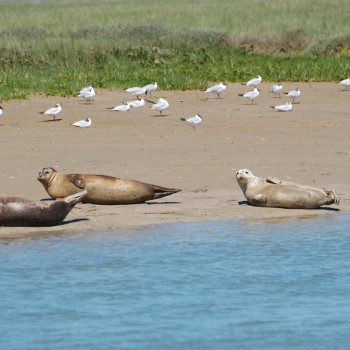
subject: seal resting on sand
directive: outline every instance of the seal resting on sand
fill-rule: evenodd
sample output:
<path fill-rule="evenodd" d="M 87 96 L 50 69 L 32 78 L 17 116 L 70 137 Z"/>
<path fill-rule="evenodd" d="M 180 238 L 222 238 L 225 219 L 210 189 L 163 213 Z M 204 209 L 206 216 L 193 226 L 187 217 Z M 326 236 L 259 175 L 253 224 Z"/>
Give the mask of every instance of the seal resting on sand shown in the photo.
<path fill-rule="evenodd" d="M 60 224 L 65 218 L 74 206 L 86 195 L 87 191 L 83 191 L 67 197 L 59 201 L 51 201 L 47 202 L 37 201 L 16 197 L 6 197 L 0 198 L 0 226 L 25 227 L 52 226 Z"/>
<path fill-rule="evenodd" d="M 282 181 L 275 177 L 261 178 L 253 175 L 251 171 L 247 169 L 241 169 L 236 172 L 236 178 L 247 200 L 254 205 L 268 207 L 275 207 L 295 209 L 313 209 L 318 208 L 324 205 L 339 204 L 339 198 L 333 190 L 328 190 L 306 186 L 291 182 L 286 181 Z"/>
<path fill-rule="evenodd" d="M 127 180 L 103 175 L 77 174 L 61 174 L 51 167 L 47 167 L 42 169 L 39 173 L 38 178 L 50 196 L 54 199 L 62 198 L 80 191 L 84 189 L 89 192 L 82 200 L 83 203 L 103 204 L 130 204 L 141 203 L 171 195 L 180 191 L 181 189 L 167 188 L 131 180 Z"/>

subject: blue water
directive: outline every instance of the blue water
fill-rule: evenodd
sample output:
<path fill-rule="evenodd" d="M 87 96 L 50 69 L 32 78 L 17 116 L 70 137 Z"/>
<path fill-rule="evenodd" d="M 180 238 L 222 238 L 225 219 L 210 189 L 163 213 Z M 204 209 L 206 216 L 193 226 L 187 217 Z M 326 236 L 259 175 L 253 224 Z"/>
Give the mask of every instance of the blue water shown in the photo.
<path fill-rule="evenodd" d="M 152 226 L 129 231 L 84 234 L 79 233 L 47 235 L 30 238 L 0 240 L 0 349 L 291 349 L 350 349 L 350 215 L 334 214 L 315 219 L 288 220 L 280 223 L 261 221 L 224 221 L 205 223 Z"/>

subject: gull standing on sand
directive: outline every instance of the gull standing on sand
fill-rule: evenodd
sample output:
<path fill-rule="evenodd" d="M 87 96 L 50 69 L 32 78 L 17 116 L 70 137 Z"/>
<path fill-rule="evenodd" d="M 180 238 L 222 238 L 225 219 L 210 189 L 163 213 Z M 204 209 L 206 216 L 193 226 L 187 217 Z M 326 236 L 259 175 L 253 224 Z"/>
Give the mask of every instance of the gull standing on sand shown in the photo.
<path fill-rule="evenodd" d="M 137 108 L 145 106 L 145 100 L 143 99 L 139 100 L 134 100 L 127 102 L 130 107 Z"/>
<path fill-rule="evenodd" d="M 206 89 L 202 90 L 204 92 L 215 93 L 219 96 L 217 97 L 220 98 L 220 93 L 224 92 L 226 90 L 227 84 L 223 82 L 220 83 L 220 84 L 210 87 Z"/>
<path fill-rule="evenodd" d="M 192 126 L 195 131 L 195 126 L 201 123 L 202 121 L 202 117 L 198 114 L 197 113 L 194 117 L 186 118 L 188 119 L 184 118 L 180 118 L 180 120 L 188 122 L 187 123 L 187 124 Z"/>
<path fill-rule="evenodd" d="M 54 119 L 55 122 L 56 120 L 56 116 L 62 112 L 62 107 L 58 104 L 55 105 L 55 106 L 49 109 L 44 112 L 39 112 L 42 114 L 48 115 L 52 115 Z"/>
<path fill-rule="evenodd" d="M 1 105 L 0 108 L 0 118 L 3 114 L 3 109 Z"/>
<path fill-rule="evenodd" d="M 252 86 L 254 86 L 255 87 L 262 82 L 262 80 L 261 76 L 257 75 L 256 77 L 252 79 L 247 82 L 240 83 L 243 85 Z"/>
<path fill-rule="evenodd" d="M 270 90 L 270 93 L 274 93 L 275 95 L 275 99 L 278 93 L 279 97 L 281 97 L 280 94 L 282 90 L 282 84 L 280 83 L 276 83 L 278 84 L 273 85 Z"/>
<path fill-rule="evenodd" d="M 348 78 L 343 80 L 338 83 L 345 86 L 345 91 L 349 89 L 347 88 L 350 88 L 350 77 Z"/>
<path fill-rule="evenodd" d="M 92 124 L 92 120 L 89 118 L 85 119 L 87 120 L 81 120 L 76 122 L 70 125 L 82 128 L 86 128 L 91 126 Z"/>
<path fill-rule="evenodd" d="M 286 104 L 274 106 L 272 106 L 270 107 L 276 110 L 276 111 L 283 112 L 292 111 L 292 104 L 291 102 L 287 102 Z"/>
<path fill-rule="evenodd" d="M 293 99 L 293 103 L 295 103 L 295 99 L 299 97 L 300 97 L 301 93 L 299 88 L 295 89 L 297 90 L 292 90 L 287 93 L 285 93 L 285 95 L 292 98 Z"/>
<path fill-rule="evenodd" d="M 89 105 L 92 98 L 93 99 L 96 95 L 95 91 L 92 85 L 88 87 L 84 88 L 77 93 L 78 98 L 79 97 L 82 97 L 87 100 L 89 101 Z"/>
<path fill-rule="evenodd" d="M 152 104 L 151 109 L 156 110 L 160 112 L 161 115 L 162 113 L 162 111 L 167 109 L 168 107 L 169 109 L 169 104 L 165 99 L 161 98 L 159 98 L 157 102 L 152 101 L 148 100 L 147 101 Z"/>
<path fill-rule="evenodd" d="M 147 89 L 146 91 L 146 87 L 133 87 L 131 88 L 125 89 L 125 91 L 126 91 L 137 97 L 137 99 L 141 99 L 139 97 L 139 95 L 146 95 Z"/>
<path fill-rule="evenodd" d="M 156 91 L 158 86 L 157 83 L 158 82 L 154 82 L 151 84 L 149 84 L 143 87 L 144 88 L 146 89 L 146 96 L 147 96 L 148 92 L 150 97 L 151 97 L 151 93 L 154 91 Z"/>
<path fill-rule="evenodd" d="M 257 97 L 259 96 L 259 91 L 255 86 L 254 90 L 246 92 L 245 94 L 239 94 L 239 96 L 250 99 L 253 105 L 253 100 Z"/>
<path fill-rule="evenodd" d="M 115 106 L 117 107 L 107 108 L 114 111 L 128 111 L 130 110 L 130 106 L 128 102 L 125 103 L 121 105 Z"/>

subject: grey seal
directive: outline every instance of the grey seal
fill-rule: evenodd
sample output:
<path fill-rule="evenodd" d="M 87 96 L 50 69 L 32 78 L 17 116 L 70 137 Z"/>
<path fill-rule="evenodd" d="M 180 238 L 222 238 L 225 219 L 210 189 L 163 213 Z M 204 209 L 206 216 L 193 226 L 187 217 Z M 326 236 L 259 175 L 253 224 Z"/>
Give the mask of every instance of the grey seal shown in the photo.
<path fill-rule="evenodd" d="M 61 223 L 76 204 L 81 201 L 83 197 L 87 194 L 87 191 L 82 191 L 58 201 L 36 201 L 19 197 L 6 197 L 0 198 L 0 226 L 25 227 L 54 226 Z"/>

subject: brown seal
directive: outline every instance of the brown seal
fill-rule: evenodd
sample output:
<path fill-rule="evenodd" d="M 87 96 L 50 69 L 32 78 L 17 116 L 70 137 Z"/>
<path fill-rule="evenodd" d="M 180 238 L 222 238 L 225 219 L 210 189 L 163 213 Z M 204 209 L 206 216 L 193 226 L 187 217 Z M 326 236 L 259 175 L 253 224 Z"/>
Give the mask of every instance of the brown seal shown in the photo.
<path fill-rule="evenodd" d="M 50 196 L 54 199 L 62 198 L 82 190 L 83 189 L 87 190 L 88 194 L 82 200 L 83 203 L 103 204 L 129 204 L 140 203 L 164 197 L 181 191 L 180 189 L 166 188 L 154 185 L 131 180 L 122 179 L 103 175 L 77 174 L 60 174 L 54 169 L 49 167 L 42 169 L 39 173 L 38 179 L 42 184 Z"/>
<path fill-rule="evenodd" d="M 251 171 L 247 169 L 241 169 L 236 172 L 236 178 L 247 200 L 254 205 L 268 207 L 276 207 L 296 209 L 314 209 L 324 205 L 339 204 L 339 198 L 334 191 L 306 186 L 291 182 L 286 181 L 282 181 L 275 177 L 261 178 L 253 175 Z"/>
<path fill-rule="evenodd" d="M 16 197 L 6 197 L 0 198 L 0 226 L 25 227 L 52 226 L 60 224 L 65 218 L 74 206 L 86 195 L 87 191 L 82 191 L 58 201 L 46 201 L 48 202 L 37 201 Z"/>

